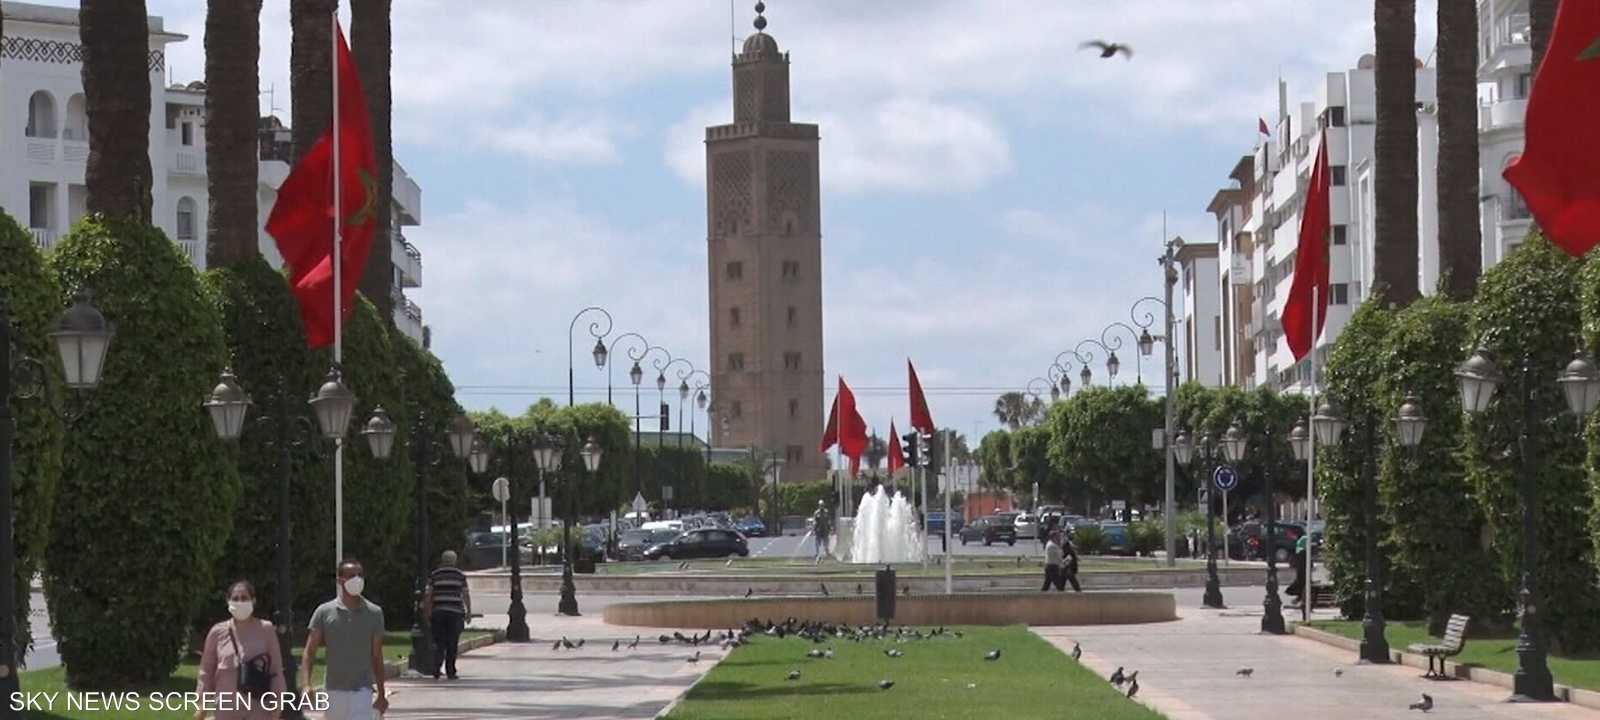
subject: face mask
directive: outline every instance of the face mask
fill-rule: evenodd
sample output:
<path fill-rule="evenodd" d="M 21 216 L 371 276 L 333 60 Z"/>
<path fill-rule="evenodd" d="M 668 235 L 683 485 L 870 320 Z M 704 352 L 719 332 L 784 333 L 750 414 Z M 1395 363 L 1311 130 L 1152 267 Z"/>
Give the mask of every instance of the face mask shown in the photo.
<path fill-rule="evenodd" d="M 253 601 L 228 601 L 228 607 L 231 615 L 237 620 L 243 620 L 249 617 L 253 614 L 254 605 Z"/>
<path fill-rule="evenodd" d="M 355 576 L 344 581 L 344 587 L 347 593 L 353 596 L 360 596 L 364 588 L 364 578 L 361 576 Z"/>

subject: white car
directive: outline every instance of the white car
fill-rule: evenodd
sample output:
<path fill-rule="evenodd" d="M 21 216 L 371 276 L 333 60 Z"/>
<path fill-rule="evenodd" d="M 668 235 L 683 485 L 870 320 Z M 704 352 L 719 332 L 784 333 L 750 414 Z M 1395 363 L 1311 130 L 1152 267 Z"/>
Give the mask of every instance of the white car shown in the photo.
<path fill-rule="evenodd" d="M 1023 538 L 1034 539 L 1038 538 L 1039 521 L 1037 516 L 1030 514 L 1024 513 L 1019 515 L 1014 519 L 1014 524 L 1017 538 L 1022 539 Z"/>

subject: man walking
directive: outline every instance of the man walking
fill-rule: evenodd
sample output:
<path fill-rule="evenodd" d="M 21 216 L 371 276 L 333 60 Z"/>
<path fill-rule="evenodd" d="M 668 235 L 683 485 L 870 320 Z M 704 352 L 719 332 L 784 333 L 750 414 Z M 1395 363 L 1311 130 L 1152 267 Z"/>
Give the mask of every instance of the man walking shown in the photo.
<path fill-rule="evenodd" d="M 440 565 L 430 573 L 429 585 L 424 602 L 424 612 L 429 617 L 435 649 L 431 673 L 436 680 L 440 677 L 441 663 L 450 681 L 458 678 L 456 663 L 458 643 L 467 618 L 471 612 L 471 604 L 466 575 L 457 566 L 458 555 L 453 551 L 447 550 L 442 553 Z"/>
<path fill-rule="evenodd" d="M 313 613 L 301 665 L 300 686 L 310 692 L 313 667 L 320 647 L 327 646 L 327 664 L 324 687 L 328 701 L 328 708 L 323 720 L 373 720 L 388 709 L 382 653 L 384 625 L 382 609 L 361 596 L 364 588 L 363 568 L 357 560 L 349 559 L 340 564 L 338 570 L 339 596 L 319 606 Z"/>
<path fill-rule="evenodd" d="M 1045 547 L 1046 560 L 1044 570 L 1044 582 L 1040 591 L 1048 591 L 1052 584 L 1058 592 L 1065 590 L 1065 579 L 1066 575 L 1062 566 L 1063 554 L 1059 533 L 1051 533 L 1048 537 Z"/>
<path fill-rule="evenodd" d="M 816 509 L 813 514 L 813 531 L 815 535 L 815 550 L 814 563 L 820 564 L 821 559 L 829 553 L 829 541 L 832 531 L 832 519 L 824 500 L 818 500 Z"/>

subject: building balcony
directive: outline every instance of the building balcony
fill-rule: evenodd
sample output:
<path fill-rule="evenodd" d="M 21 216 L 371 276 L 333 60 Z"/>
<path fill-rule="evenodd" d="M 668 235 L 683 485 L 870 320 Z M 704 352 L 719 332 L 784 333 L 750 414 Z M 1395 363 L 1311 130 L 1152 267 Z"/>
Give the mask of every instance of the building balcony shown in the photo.
<path fill-rule="evenodd" d="M 30 161 L 40 163 L 52 163 L 56 161 L 57 153 L 57 141 L 53 138 L 40 138 L 28 137 L 25 142 L 25 156 Z"/>
<path fill-rule="evenodd" d="M 47 228 L 29 228 L 29 232 L 33 237 L 35 243 L 41 251 L 49 251 L 53 250 L 60 237 L 56 230 Z"/>
<path fill-rule="evenodd" d="M 422 200 L 420 187 L 399 162 L 395 162 L 391 192 L 396 211 L 400 214 L 401 225 L 420 225 L 422 221 Z"/>
<path fill-rule="evenodd" d="M 393 312 L 395 327 L 420 345 L 424 342 L 424 336 L 422 310 L 418 305 L 407 298 L 396 288 Z"/>
<path fill-rule="evenodd" d="M 1522 127 L 1525 120 L 1527 105 L 1527 99 L 1516 99 L 1480 104 L 1478 120 L 1478 127 L 1480 132 L 1502 129 Z"/>
<path fill-rule="evenodd" d="M 204 248 L 201 238 L 180 238 L 174 241 L 178 246 L 180 250 L 190 261 L 193 266 L 202 271 L 206 269 Z"/>
<path fill-rule="evenodd" d="M 206 172 L 206 165 L 203 154 L 190 149 L 174 148 L 171 152 L 168 166 L 170 174 L 189 176 L 204 176 Z"/>
<path fill-rule="evenodd" d="M 69 140 L 63 140 L 61 148 L 63 161 L 67 162 L 80 163 L 85 163 L 89 152 L 89 147 L 87 141 Z"/>
<path fill-rule="evenodd" d="M 403 288 L 415 288 L 422 286 L 422 257 L 419 249 L 408 241 L 398 229 L 391 234 L 391 262 L 398 269 Z"/>

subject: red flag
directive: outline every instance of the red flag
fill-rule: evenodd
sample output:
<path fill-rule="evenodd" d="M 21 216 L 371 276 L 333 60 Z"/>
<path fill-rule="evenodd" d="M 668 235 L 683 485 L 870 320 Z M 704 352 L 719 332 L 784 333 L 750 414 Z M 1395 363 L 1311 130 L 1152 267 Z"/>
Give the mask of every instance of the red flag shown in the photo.
<path fill-rule="evenodd" d="M 1308 354 L 1325 323 L 1330 290 L 1327 236 L 1331 232 L 1329 195 L 1330 188 L 1325 129 L 1320 139 L 1316 158 L 1302 211 L 1292 284 L 1281 314 L 1285 340 L 1297 362 Z"/>
<path fill-rule="evenodd" d="M 900 469 L 904 466 L 904 461 L 903 452 L 893 419 L 891 419 L 890 430 L 890 436 L 888 448 L 888 474 L 892 477 Z"/>
<path fill-rule="evenodd" d="M 1265 122 L 1264 119 L 1258 117 L 1258 129 L 1260 134 L 1270 137 L 1271 133 L 1269 127 Z"/>
<path fill-rule="evenodd" d="M 858 471 L 861 456 L 867 444 L 867 430 L 865 421 L 857 410 L 854 395 L 840 376 L 836 401 L 838 413 L 837 438 L 842 454 L 851 459 L 851 472 L 854 476 Z"/>
<path fill-rule="evenodd" d="M 1594 120 L 1600 116 L 1600 17 L 1600 2 L 1565 2 L 1560 4 L 1549 45 L 1537 73 L 1527 107 L 1525 151 L 1502 175 L 1522 194 L 1538 225 L 1554 243 L 1572 256 L 1581 256 L 1600 242 L 1600 127 Z"/>
<path fill-rule="evenodd" d="M 935 432 L 936 428 L 931 418 L 925 395 L 914 367 L 908 358 L 907 364 L 908 368 L 910 401 L 910 412 L 911 426 L 921 432 L 930 434 Z"/>
<path fill-rule="evenodd" d="M 839 397 L 836 395 L 834 403 L 830 406 L 830 410 L 819 449 L 819 453 L 825 453 L 837 443 L 838 439 L 838 421 L 837 414 L 839 403 Z"/>
<path fill-rule="evenodd" d="M 379 189 L 377 163 L 367 105 L 355 65 L 342 32 L 336 22 L 337 128 L 331 126 L 302 158 L 282 184 L 266 226 L 290 270 L 292 290 L 298 300 L 310 348 L 321 348 L 334 342 L 333 301 L 334 188 L 333 161 L 334 130 L 339 132 L 340 173 L 339 186 L 342 230 L 341 307 L 345 318 L 352 312 L 354 298 L 373 241 Z"/>

